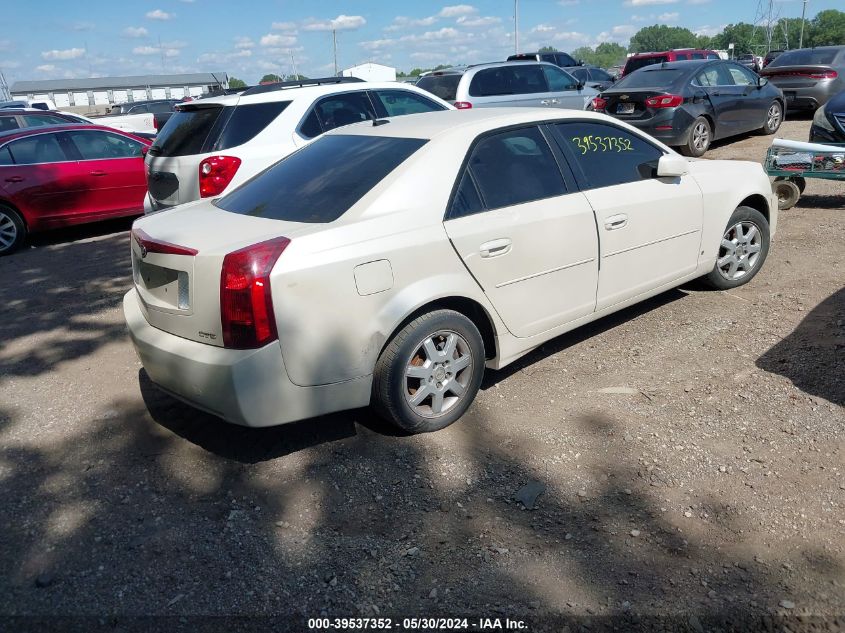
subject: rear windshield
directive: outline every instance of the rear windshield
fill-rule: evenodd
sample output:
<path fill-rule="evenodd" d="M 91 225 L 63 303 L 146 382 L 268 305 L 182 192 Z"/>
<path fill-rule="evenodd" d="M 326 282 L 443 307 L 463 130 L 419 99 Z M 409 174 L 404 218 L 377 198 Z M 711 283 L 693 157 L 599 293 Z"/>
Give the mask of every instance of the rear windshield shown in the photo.
<path fill-rule="evenodd" d="M 225 150 L 242 144 L 252 139 L 283 111 L 290 102 L 271 102 L 233 106 L 189 107 L 176 111 L 158 134 L 150 152 L 152 156 L 170 157 L 192 155 Z"/>
<path fill-rule="evenodd" d="M 771 67 L 790 66 L 797 65 L 826 65 L 832 63 L 840 49 L 835 48 L 833 49 L 803 49 L 792 51 L 787 51 L 777 56 L 769 65 Z"/>
<path fill-rule="evenodd" d="M 636 70 L 650 65 L 662 63 L 668 61 L 667 56 L 663 55 L 657 56 L 632 59 L 628 60 L 625 67 L 625 74 L 631 73 Z"/>
<path fill-rule="evenodd" d="M 675 83 L 685 72 L 678 69 L 664 69 L 648 69 L 629 75 L 626 74 L 623 78 L 614 84 L 614 89 L 651 88 L 665 88 Z"/>
<path fill-rule="evenodd" d="M 397 167 L 428 141 L 421 139 L 342 135 L 324 136 L 272 166 L 226 196 L 213 203 L 220 208 L 233 213 L 293 222 L 326 223 L 336 220 Z"/>
<path fill-rule="evenodd" d="M 456 101 L 456 91 L 462 75 L 458 74 L 451 74 L 447 75 L 431 75 L 420 78 L 416 86 L 446 101 L 451 102 Z"/>

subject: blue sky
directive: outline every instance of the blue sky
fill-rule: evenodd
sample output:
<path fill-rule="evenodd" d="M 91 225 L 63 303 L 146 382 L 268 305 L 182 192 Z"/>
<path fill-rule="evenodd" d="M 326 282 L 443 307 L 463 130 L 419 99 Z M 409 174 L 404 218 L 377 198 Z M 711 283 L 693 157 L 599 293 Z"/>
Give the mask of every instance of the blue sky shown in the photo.
<path fill-rule="evenodd" d="M 0 37 L 0 67 L 10 84 L 16 80 L 170 72 L 223 71 L 252 83 L 268 72 L 291 74 L 294 62 L 299 73 L 311 76 L 330 75 L 333 69 L 331 28 L 338 30 L 338 66 L 344 67 L 367 61 L 382 62 L 405 70 L 445 63 L 468 63 L 502 59 L 514 49 L 513 0 L 485 0 L 458 2 L 364 0 L 357 2 L 318 0 L 310 2 L 222 0 L 126 0 L 71 2 L 64 0 L 41 0 L 37 2 L 13 2 L 6 7 Z M 642 26 L 658 23 L 688 27 L 693 31 L 711 34 L 727 23 L 755 20 L 759 0 L 519 0 L 520 50 L 531 50 L 548 43 L 563 51 L 611 40 L 624 44 Z M 775 10 L 782 17 L 800 17 L 802 0 L 777 0 Z M 842 0 L 810 0 L 808 18 L 823 9 L 842 8 Z"/>

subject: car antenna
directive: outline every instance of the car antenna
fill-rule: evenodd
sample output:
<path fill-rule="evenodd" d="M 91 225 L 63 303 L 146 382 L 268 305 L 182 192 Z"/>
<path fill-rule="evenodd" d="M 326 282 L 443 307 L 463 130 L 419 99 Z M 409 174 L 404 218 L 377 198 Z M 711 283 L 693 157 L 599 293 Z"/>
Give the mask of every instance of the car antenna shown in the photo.
<path fill-rule="evenodd" d="M 389 123 L 390 121 L 386 119 L 374 119 L 373 122 L 372 126 L 375 127 L 385 124 Z"/>

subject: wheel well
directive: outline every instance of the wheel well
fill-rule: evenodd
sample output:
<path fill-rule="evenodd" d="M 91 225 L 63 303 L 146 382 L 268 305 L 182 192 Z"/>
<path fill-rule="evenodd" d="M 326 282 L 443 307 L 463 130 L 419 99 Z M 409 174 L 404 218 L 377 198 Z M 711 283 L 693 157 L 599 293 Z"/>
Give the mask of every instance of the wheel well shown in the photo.
<path fill-rule="evenodd" d="M 473 322 L 481 334 L 485 349 L 485 355 L 489 360 L 497 355 L 495 331 L 491 320 L 487 312 L 482 305 L 471 299 L 456 296 L 440 298 L 417 309 L 399 324 L 391 334 L 388 341 L 392 338 L 394 334 L 408 323 L 422 314 L 439 309 L 450 309 L 462 314 Z"/>
<path fill-rule="evenodd" d="M 770 213 L 769 204 L 766 198 L 759 194 L 754 194 L 744 199 L 739 206 L 747 206 L 757 210 L 766 218 L 767 222 L 770 222 Z"/>
<path fill-rule="evenodd" d="M 25 217 L 17 207 L 11 203 L 4 199 L 0 198 L 0 206 L 5 206 L 15 212 L 23 223 L 25 228 L 28 230 L 29 229 L 27 221 Z"/>
<path fill-rule="evenodd" d="M 709 125 L 710 125 L 712 137 L 715 138 L 715 134 L 716 128 L 715 120 L 708 114 L 702 114 L 701 116 L 707 120 Z"/>

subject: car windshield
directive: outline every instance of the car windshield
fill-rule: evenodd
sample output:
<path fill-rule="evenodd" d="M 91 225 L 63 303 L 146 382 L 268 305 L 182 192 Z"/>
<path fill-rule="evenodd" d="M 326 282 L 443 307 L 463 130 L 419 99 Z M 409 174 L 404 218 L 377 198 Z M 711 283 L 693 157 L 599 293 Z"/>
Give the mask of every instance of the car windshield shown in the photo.
<path fill-rule="evenodd" d="M 770 63 L 770 67 L 790 66 L 799 65 L 824 65 L 831 64 L 834 60 L 840 49 L 834 48 L 832 49 L 803 49 L 781 53 Z"/>
<path fill-rule="evenodd" d="M 277 163 L 214 203 L 217 207 L 233 213 L 293 222 L 326 223 L 336 220 L 395 169 L 428 141 L 422 139 L 330 134 L 321 138 Z"/>
<path fill-rule="evenodd" d="M 614 89 L 620 89 L 624 90 L 638 88 L 665 88 L 675 83 L 682 75 L 683 71 L 679 69 L 669 68 L 665 69 L 661 68 L 655 69 L 647 69 L 637 72 L 625 76 L 614 84 Z"/>
<path fill-rule="evenodd" d="M 416 86 L 446 101 L 450 102 L 455 101 L 457 88 L 462 75 L 458 74 L 450 74 L 446 75 L 431 75 L 420 78 Z"/>
<path fill-rule="evenodd" d="M 662 63 L 668 61 L 667 56 L 649 56 L 651 57 L 635 58 L 629 59 L 625 67 L 626 74 L 631 73 L 636 70 L 650 65 Z"/>

